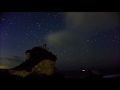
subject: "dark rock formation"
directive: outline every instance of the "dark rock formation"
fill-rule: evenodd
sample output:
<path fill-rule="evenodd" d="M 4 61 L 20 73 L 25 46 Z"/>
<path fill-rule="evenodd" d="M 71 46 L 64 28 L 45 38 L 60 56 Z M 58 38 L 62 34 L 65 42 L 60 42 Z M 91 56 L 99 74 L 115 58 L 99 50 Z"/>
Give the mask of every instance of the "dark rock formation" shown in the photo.
<path fill-rule="evenodd" d="M 30 78 L 64 78 L 64 75 L 60 74 L 57 73 L 57 69 L 55 65 L 57 59 L 57 55 L 55 55 L 51 52 L 49 52 L 46 48 L 47 45 L 45 44 L 43 45 L 44 47 L 39 46 L 35 47 L 30 50 L 28 51 L 30 51 L 30 55 L 28 59 L 24 62 L 18 66 L 15 67 L 1 74 L 0 75 L 2 77 L 10 77 L 23 78 L 21 77 Z M 25 53 L 27 53 L 26 51 Z"/>

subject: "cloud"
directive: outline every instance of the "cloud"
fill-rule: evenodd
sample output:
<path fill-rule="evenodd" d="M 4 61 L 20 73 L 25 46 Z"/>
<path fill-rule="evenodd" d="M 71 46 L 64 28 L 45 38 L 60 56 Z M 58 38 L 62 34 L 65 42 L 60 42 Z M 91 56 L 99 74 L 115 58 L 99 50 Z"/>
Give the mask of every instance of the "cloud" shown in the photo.
<path fill-rule="evenodd" d="M 73 28 L 68 29 L 68 28 L 63 29 L 65 30 L 60 30 L 59 32 L 55 32 L 48 35 L 47 36 L 47 42 L 49 45 L 49 46 L 62 48 L 65 47 L 85 47 L 86 45 L 85 40 L 90 36 L 95 35 L 96 31 L 98 33 L 102 31 L 108 30 L 116 27 L 120 25 L 120 20 L 119 13 L 113 12 L 67 12 L 66 14 L 65 12 L 64 19 L 66 23 L 66 27 L 68 25 L 72 27 Z M 84 38 L 81 38 L 82 37 Z"/>
<path fill-rule="evenodd" d="M 89 37 L 96 37 L 96 33 L 106 32 L 106 33 L 111 29 L 112 31 L 112 29 L 117 27 L 120 26 L 120 18 L 119 13 L 113 12 L 68 12 L 64 14 L 64 18 L 66 27 L 65 28 L 56 32 L 51 33 L 47 35 L 47 42 L 49 47 L 60 49 L 58 50 L 63 51 L 65 50 L 69 53 L 64 53 L 66 54 L 62 56 L 58 55 L 58 56 L 60 60 L 58 60 L 59 66 L 60 67 L 62 67 L 65 63 L 66 67 L 72 68 L 74 66 L 70 66 L 73 64 L 70 64 L 71 63 L 77 64 L 76 65 L 76 68 L 78 68 L 77 66 L 80 66 L 85 68 L 85 64 L 82 63 L 82 60 L 87 61 L 86 66 L 90 66 L 92 65 L 100 67 L 104 66 L 105 68 L 106 64 L 110 67 L 113 65 L 114 54 L 113 54 L 114 53 L 109 54 L 110 51 L 105 53 L 102 50 L 104 47 L 101 49 L 99 49 L 100 50 L 100 54 L 98 51 L 97 53 L 92 51 L 92 53 L 90 53 L 91 50 L 88 52 L 85 51 L 91 46 L 88 42 L 87 44 L 87 40 L 89 40 Z M 101 57 L 103 54 L 103 52 L 105 57 L 106 56 L 108 60 L 105 59 L 105 58 L 101 60 Z M 68 56 L 72 61 L 73 59 L 73 62 L 67 60 Z M 118 58 L 114 64 L 115 67 L 117 64 Z M 96 47 L 97 43 L 95 45 L 94 43 L 92 47 Z M 91 56 L 95 58 L 92 61 L 91 58 L 90 60 Z M 69 28 L 66 26 L 70 26 L 72 28 Z M 111 49 L 111 52 L 115 51 Z M 64 63 L 63 65 L 63 61 L 64 59 Z M 74 51 L 78 50 L 77 51 L 77 52 Z M 99 57 L 100 59 L 98 59 Z M 66 63 L 65 61 L 66 59 Z M 69 64 L 67 63 L 69 62 Z M 76 54 L 73 54 L 74 53 Z"/>
<path fill-rule="evenodd" d="M 19 59 L 23 57 L 18 56 L 13 56 L 13 58 L 18 58 Z"/>
<path fill-rule="evenodd" d="M 120 18 L 119 13 L 113 12 L 67 12 L 65 16 L 66 23 L 70 25 L 74 26 L 74 28 L 82 28 L 82 30 L 87 31 L 99 30 L 99 31 L 103 30 L 107 30 L 111 28 L 114 28 L 120 25 Z"/>
<path fill-rule="evenodd" d="M 23 62 L 23 60 L 15 58 L 3 58 L 5 59 L 13 62 L 17 62 L 18 63 Z"/>
<path fill-rule="evenodd" d="M 69 32 L 66 30 L 62 31 L 56 33 L 53 33 L 47 36 L 49 37 L 47 37 L 49 45 L 57 47 L 63 47 L 61 48 L 65 47 L 69 47 L 71 48 L 77 46 L 81 47 L 79 46 L 84 46 L 85 44 L 85 42 L 78 36 L 80 35 L 76 35 L 75 37 L 74 32 L 73 33 Z M 79 43 L 78 41 L 79 38 Z"/>
<path fill-rule="evenodd" d="M 18 65 L 24 61 L 21 57 L 17 56 L 11 56 L 13 57 L 1 58 L 0 59 L 0 63 L 2 67 L 10 68 L 14 67 Z"/>

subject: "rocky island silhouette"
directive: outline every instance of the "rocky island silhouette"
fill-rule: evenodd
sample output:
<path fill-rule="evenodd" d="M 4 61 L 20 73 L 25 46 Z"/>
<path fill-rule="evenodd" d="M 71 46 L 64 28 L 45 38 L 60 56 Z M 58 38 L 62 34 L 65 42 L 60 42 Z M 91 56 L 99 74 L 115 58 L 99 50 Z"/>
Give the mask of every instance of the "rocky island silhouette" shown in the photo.
<path fill-rule="evenodd" d="M 43 46 L 36 46 L 31 49 L 30 49 L 25 52 L 26 54 L 26 60 L 24 62 L 17 66 L 11 69 L 9 69 L 6 71 L 0 74 L 0 77 L 5 78 L 3 77 L 7 78 L 5 77 L 20 78 L 64 78 L 64 75 L 57 72 L 56 64 L 57 56 L 58 55 L 55 55 L 47 49 L 47 44 L 43 44 Z"/>

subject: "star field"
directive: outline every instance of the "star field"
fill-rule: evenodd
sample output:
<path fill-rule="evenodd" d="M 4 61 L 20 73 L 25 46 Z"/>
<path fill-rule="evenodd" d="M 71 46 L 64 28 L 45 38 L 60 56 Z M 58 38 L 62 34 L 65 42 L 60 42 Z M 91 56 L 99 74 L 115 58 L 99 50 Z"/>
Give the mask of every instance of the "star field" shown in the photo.
<path fill-rule="evenodd" d="M 45 42 L 48 46 L 49 50 L 58 56 L 57 67 L 60 70 L 78 70 L 87 69 L 93 66 L 93 67 L 102 68 L 100 69 L 107 68 L 119 68 L 120 60 L 120 31 L 119 33 L 120 27 L 120 18 L 118 13 L 110 13 L 100 12 L 96 13 L 88 12 L 4 12 L 6 13 L 1 13 L 0 22 L 0 51 L 1 49 L 0 58 L 0 64 L 1 66 L 5 66 L 10 68 L 20 64 L 21 63 L 25 60 L 25 51 L 32 48 L 32 47 L 37 46 L 43 45 Z M 114 17 L 111 16 L 114 15 Z"/>

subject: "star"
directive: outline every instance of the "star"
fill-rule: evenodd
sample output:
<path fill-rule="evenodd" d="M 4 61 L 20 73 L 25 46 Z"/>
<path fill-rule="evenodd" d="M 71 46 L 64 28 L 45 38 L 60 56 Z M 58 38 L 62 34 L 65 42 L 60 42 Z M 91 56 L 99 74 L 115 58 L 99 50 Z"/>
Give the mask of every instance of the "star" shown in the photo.
<path fill-rule="evenodd" d="M 104 69 L 113 67 L 116 68 L 120 67 L 120 65 L 118 65 L 119 59 L 119 51 L 120 47 L 119 42 L 119 33 L 120 29 L 119 24 L 117 20 L 119 20 L 119 16 L 117 19 L 117 14 L 113 14 L 117 12 L 114 12 L 114 13 L 110 15 L 109 13 L 101 14 L 105 12 L 96 12 L 95 17 L 92 13 L 92 11 L 90 15 L 88 12 L 34 12 L 7 12 L 7 14 L 3 12 L 0 25 L 1 26 L 0 33 L 1 36 L 0 47 L 1 52 L 0 61 L 2 57 L 7 59 L 3 60 L 2 59 L 3 65 L 6 65 L 14 67 L 14 64 L 19 65 L 20 63 L 17 59 L 15 60 L 13 56 L 20 56 L 21 54 L 21 59 L 25 60 L 25 54 L 24 52 L 29 49 L 31 49 L 35 46 L 39 46 L 44 44 L 46 43 L 49 49 L 53 54 L 57 55 L 58 59 L 56 66 L 60 71 L 69 71 L 86 70 L 93 66 L 98 67 L 102 70 Z M 106 21 L 109 26 L 108 28 L 106 25 Z M 113 22 L 108 22 L 108 21 L 112 21 Z M 13 58 L 13 60 L 11 59 L 8 58 Z M 89 25 L 94 25 L 94 28 L 93 26 Z M 115 60 L 114 64 L 113 60 Z"/>

